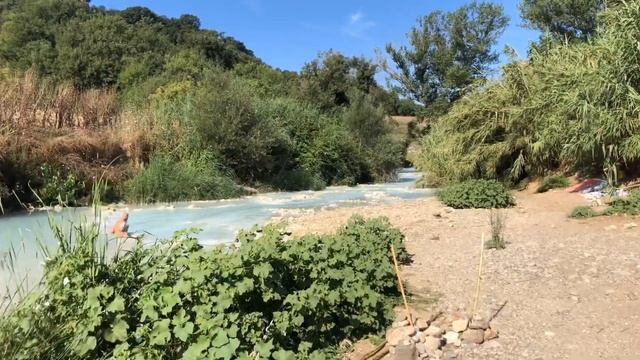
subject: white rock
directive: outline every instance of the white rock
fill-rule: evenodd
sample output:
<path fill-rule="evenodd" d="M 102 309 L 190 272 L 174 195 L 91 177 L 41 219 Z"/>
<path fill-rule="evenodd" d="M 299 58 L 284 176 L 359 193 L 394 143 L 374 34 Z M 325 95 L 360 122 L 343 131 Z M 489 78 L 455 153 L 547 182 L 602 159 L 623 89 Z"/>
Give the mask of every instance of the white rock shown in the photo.
<path fill-rule="evenodd" d="M 460 346 L 461 343 L 459 337 L 459 333 L 454 331 L 450 331 L 446 333 L 445 332 L 444 339 L 445 339 L 447 344 L 451 344 L 455 346 Z"/>
<path fill-rule="evenodd" d="M 432 354 L 441 347 L 442 343 L 441 339 L 429 336 L 430 337 L 427 337 L 424 343 L 424 345 L 427 351 Z"/>

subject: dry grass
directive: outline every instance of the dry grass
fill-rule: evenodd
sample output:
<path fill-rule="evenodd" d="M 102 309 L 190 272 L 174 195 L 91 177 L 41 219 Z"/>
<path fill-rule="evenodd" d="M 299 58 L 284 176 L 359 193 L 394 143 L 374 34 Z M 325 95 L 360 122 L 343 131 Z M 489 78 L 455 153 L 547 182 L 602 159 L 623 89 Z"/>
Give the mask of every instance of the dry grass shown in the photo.
<path fill-rule="evenodd" d="M 115 91 L 111 89 L 105 89 L 81 91 L 68 83 L 56 84 L 50 80 L 40 78 L 30 71 L 21 75 L 15 74 L 4 75 L 0 81 L 0 125 L 9 125 L 16 128 L 31 128 L 36 127 L 61 129 L 66 127 L 81 128 L 92 128 L 116 125 L 118 116 L 118 109 Z"/>

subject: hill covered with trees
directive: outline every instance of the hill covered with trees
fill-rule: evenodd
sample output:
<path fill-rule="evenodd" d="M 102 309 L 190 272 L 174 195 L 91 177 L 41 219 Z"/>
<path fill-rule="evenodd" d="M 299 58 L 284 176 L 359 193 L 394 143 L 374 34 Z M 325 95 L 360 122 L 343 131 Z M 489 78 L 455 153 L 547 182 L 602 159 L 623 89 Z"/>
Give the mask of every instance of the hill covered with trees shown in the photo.
<path fill-rule="evenodd" d="M 413 115 L 419 106 L 381 87 L 374 78 L 378 68 L 372 61 L 328 50 L 309 62 L 299 73 L 275 69 L 262 62 L 242 42 L 213 30 L 202 29 L 198 18 L 189 14 L 170 19 L 138 6 L 119 11 L 108 10 L 80 0 L 1 1 L 0 5 L 0 86 L 3 92 L 0 114 L 0 142 L 5 150 L 0 155 L 0 199 L 5 209 L 20 207 L 21 203 L 72 204 L 83 200 L 95 179 L 104 175 L 109 181 L 108 199 L 141 202 L 223 198 L 242 194 L 241 184 L 266 189 L 296 190 L 322 187 L 333 184 L 352 184 L 389 179 L 403 162 L 406 143 L 393 134 L 385 116 L 394 114 Z"/>

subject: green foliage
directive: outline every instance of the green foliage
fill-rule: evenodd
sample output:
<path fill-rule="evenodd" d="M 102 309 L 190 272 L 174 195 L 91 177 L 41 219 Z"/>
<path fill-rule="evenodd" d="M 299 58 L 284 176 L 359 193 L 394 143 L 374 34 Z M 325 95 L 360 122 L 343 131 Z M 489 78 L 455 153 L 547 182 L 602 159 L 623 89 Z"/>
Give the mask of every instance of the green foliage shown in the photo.
<path fill-rule="evenodd" d="M 535 192 L 543 193 L 556 188 L 564 188 L 569 187 L 570 183 L 568 178 L 560 175 L 551 176 L 545 177 L 540 185 Z"/>
<path fill-rule="evenodd" d="M 519 5 L 523 18 L 529 27 L 538 29 L 548 34 L 561 40 L 570 39 L 585 39 L 594 34 L 597 27 L 597 16 L 599 12 L 606 8 L 608 0 L 523 0 Z"/>
<path fill-rule="evenodd" d="M 152 157 L 150 162 L 146 168 L 124 184 L 125 196 L 128 201 L 138 203 L 165 202 L 191 200 L 216 199 L 228 198 L 241 195 L 239 188 L 228 175 L 223 172 L 215 157 L 206 153 L 190 155 L 179 159 L 169 154 L 157 153 Z"/>
<path fill-rule="evenodd" d="M 630 215 L 640 215 L 640 191 L 631 191 L 627 197 L 617 197 L 612 200 L 609 204 L 608 208 L 604 210 L 603 215 L 625 214 Z"/>
<path fill-rule="evenodd" d="M 12 2 L 0 15 L 0 59 L 11 67 L 23 70 L 34 68 L 41 74 L 52 75 L 60 79 L 73 81 L 77 86 L 86 87 L 118 84 L 125 87 L 159 73 L 165 62 L 164 58 L 180 52 L 191 51 L 202 55 L 205 62 L 211 66 L 220 66 L 228 69 L 239 63 L 255 60 L 254 54 L 241 43 L 232 38 L 211 30 L 201 30 L 198 18 L 191 15 L 184 15 L 178 18 L 167 18 L 156 14 L 144 7 L 129 8 L 121 11 L 107 10 L 102 7 L 90 6 L 87 1 L 69 0 L 58 1 L 46 0 L 37 0 L 24 2 Z"/>
<path fill-rule="evenodd" d="M 422 143 L 422 154 L 417 166 L 428 175 L 430 183 L 444 183 L 472 178 L 493 178 L 515 183 L 527 176 L 541 175 L 550 171 L 579 171 L 588 174 L 615 173 L 614 169 L 635 168 L 640 159 L 640 140 L 636 132 L 640 106 L 637 95 L 640 88 L 640 73 L 637 60 L 640 54 L 636 39 L 640 36 L 640 3 L 634 1 L 617 6 L 602 13 L 603 30 L 589 42 L 576 42 L 554 46 L 542 53 L 533 52 L 529 62 L 516 61 L 504 66 L 502 80 L 487 85 L 458 101 L 448 114 L 440 119 Z"/>
<path fill-rule="evenodd" d="M 72 206 L 76 206 L 79 197 L 83 192 L 84 185 L 71 173 L 64 174 L 59 169 L 55 169 L 47 163 L 40 167 L 40 174 L 43 184 L 37 191 L 40 200 L 47 206 L 59 205 Z"/>
<path fill-rule="evenodd" d="M 457 209 L 472 208 L 487 208 L 491 209 L 512 207 L 515 203 L 514 199 L 507 189 L 501 184 L 492 180 L 483 180 L 470 180 L 450 185 L 444 188 L 438 192 L 439 199 L 446 205 Z"/>
<path fill-rule="evenodd" d="M 377 88 L 375 77 L 377 66 L 365 58 L 353 57 L 349 58 L 338 52 L 330 51 L 320 54 L 318 58 L 306 64 L 301 71 L 301 96 L 304 101 L 314 104 L 324 111 L 331 111 L 336 108 L 348 106 L 352 101 L 351 94 L 358 93 L 368 94 L 373 88 Z"/>
<path fill-rule="evenodd" d="M 111 261 L 105 261 L 95 248 L 97 232 L 73 232 L 82 235 L 71 249 L 63 247 L 47 264 L 43 290 L 33 294 L 0 320 L 0 357 L 13 359 L 148 358 L 189 359 L 210 358 L 214 359 L 249 358 L 250 353 L 258 353 L 263 359 L 330 358 L 334 348 L 346 337 L 356 339 L 369 333 L 383 330 L 390 322 L 391 308 L 397 293 L 396 278 L 388 247 L 395 246 L 402 261 L 410 260 L 403 245 L 403 236 L 384 219 L 365 220 L 355 216 L 333 236 L 310 236 L 284 242 L 281 228 L 269 226 L 257 235 L 256 231 L 242 232 L 238 237 L 240 247 L 234 250 L 226 248 L 203 249 L 188 232 L 177 233 L 172 240 L 149 246 L 138 246 Z"/>
<path fill-rule="evenodd" d="M 589 218 L 594 217 L 598 215 L 596 211 L 592 208 L 589 206 L 578 206 L 572 210 L 572 211 L 569 217 L 578 219 Z"/>
<path fill-rule="evenodd" d="M 459 98 L 474 81 L 485 77 L 489 66 L 498 61 L 498 54 L 491 50 L 508 23 L 508 18 L 504 15 L 502 6 L 483 2 L 479 3 L 475 1 L 449 13 L 435 11 L 418 19 L 418 24 L 408 34 L 409 45 L 396 48 L 389 43 L 386 49 L 398 71 L 386 69 L 393 80 L 397 81 L 404 95 L 425 105 L 435 114 L 441 113 L 448 108 L 449 104 Z"/>

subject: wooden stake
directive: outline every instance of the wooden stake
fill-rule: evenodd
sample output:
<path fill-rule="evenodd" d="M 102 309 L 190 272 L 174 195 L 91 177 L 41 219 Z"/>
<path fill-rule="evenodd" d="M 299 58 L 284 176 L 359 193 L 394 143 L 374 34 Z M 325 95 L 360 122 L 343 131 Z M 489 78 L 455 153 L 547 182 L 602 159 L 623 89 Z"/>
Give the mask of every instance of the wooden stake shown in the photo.
<path fill-rule="evenodd" d="M 406 316 L 412 328 L 414 325 L 409 306 L 406 297 L 403 282 L 398 264 L 396 253 L 392 243 L 390 246 L 394 263 L 394 265 L 399 284 L 403 301 L 405 306 Z"/>
<path fill-rule="evenodd" d="M 481 283 L 482 271 L 483 267 L 485 243 L 484 238 L 484 232 L 481 237 L 481 242 L 480 257 L 478 269 L 478 274 L 475 294 L 473 308 L 472 316 L 475 316 L 476 314 L 479 298 Z"/>

